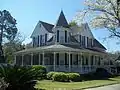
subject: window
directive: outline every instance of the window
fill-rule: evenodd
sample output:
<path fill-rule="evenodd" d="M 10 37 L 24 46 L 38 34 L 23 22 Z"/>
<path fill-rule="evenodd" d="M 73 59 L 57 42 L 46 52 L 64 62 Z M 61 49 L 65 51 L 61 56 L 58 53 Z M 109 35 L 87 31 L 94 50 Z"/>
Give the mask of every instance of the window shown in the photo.
<path fill-rule="evenodd" d="M 33 48 L 35 45 L 35 37 L 33 37 Z"/>
<path fill-rule="evenodd" d="M 80 45 L 81 47 L 81 35 L 79 35 L 79 39 Z"/>
<path fill-rule="evenodd" d="M 85 62 L 83 54 L 82 57 L 82 65 L 85 65 L 84 60 Z"/>
<path fill-rule="evenodd" d="M 57 60 L 57 65 L 59 65 L 59 53 L 56 54 Z"/>
<path fill-rule="evenodd" d="M 86 57 L 86 61 L 85 65 L 88 65 L 88 57 Z"/>
<path fill-rule="evenodd" d="M 93 61 L 95 60 L 93 60 L 94 58 L 93 54 L 91 57 L 91 65 L 93 65 Z"/>
<path fill-rule="evenodd" d="M 67 54 L 66 52 L 65 55 L 65 65 L 68 65 Z"/>
<path fill-rule="evenodd" d="M 76 61 L 75 65 L 78 65 L 78 53 L 76 56 Z"/>
<path fill-rule="evenodd" d="M 87 36 L 87 47 L 89 47 L 89 38 Z"/>
<path fill-rule="evenodd" d="M 65 42 L 67 42 L 67 31 L 65 31 Z"/>
<path fill-rule="evenodd" d="M 40 35 L 40 41 L 39 42 L 41 47 L 42 38 L 42 35 Z"/>
<path fill-rule="evenodd" d="M 99 66 L 101 62 L 100 61 L 100 57 L 98 57 L 98 64 Z"/>
<path fill-rule="evenodd" d="M 38 34 L 38 39 L 37 46 L 39 46 L 39 36 Z"/>
<path fill-rule="evenodd" d="M 47 41 L 47 34 L 45 34 L 45 44 Z"/>
<path fill-rule="evenodd" d="M 59 30 L 57 30 L 57 42 L 59 42 Z"/>
<path fill-rule="evenodd" d="M 44 45 L 45 39 L 44 35 L 42 35 L 41 38 L 41 44 Z"/>
<path fill-rule="evenodd" d="M 92 39 L 89 39 L 89 42 L 91 48 L 92 46 Z"/>
<path fill-rule="evenodd" d="M 85 36 L 82 36 L 82 46 L 85 46 Z"/>
<path fill-rule="evenodd" d="M 72 54 L 70 54 L 70 58 L 71 62 L 70 60 L 72 66 Z"/>
<path fill-rule="evenodd" d="M 33 57 L 33 65 L 39 65 L 39 59 L 38 61 L 39 55 L 38 54 L 34 54 Z"/>

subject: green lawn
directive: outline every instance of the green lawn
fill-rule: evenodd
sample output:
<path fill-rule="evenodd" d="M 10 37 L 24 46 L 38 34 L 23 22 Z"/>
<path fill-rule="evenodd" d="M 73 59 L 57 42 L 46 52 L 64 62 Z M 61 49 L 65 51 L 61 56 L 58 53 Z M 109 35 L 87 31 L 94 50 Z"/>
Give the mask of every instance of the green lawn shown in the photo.
<path fill-rule="evenodd" d="M 53 82 L 49 80 L 43 80 L 38 82 L 35 87 L 39 89 L 52 90 L 72 90 L 84 88 L 96 86 L 107 85 L 107 84 L 120 83 L 120 75 L 119 77 L 111 78 L 110 78 L 106 80 L 93 80 L 89 81 L 75 82 L 68 82 L 70 83 L 66 82 Z"/>

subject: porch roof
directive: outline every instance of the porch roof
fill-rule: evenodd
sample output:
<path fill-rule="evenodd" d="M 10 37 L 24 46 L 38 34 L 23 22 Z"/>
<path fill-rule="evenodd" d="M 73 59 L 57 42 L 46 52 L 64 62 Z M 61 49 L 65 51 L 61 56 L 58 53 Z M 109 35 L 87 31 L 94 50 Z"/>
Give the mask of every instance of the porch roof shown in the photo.
<path fill-rule="evenodd" d="M 40 52 L 40 53 L 45 51 L 48 52 L 92 52 L 90 51 L 95 52 L 97 51 L 88 50 L 90 49 L 80 48 L 75 48 L 64 45 L 58 44 L 53 44 L 55 45 L 45 46 L 39 47 L 27 49 L 20 51 L 19 51 L 14 54 L 23 54 L 36 53 Z"/>

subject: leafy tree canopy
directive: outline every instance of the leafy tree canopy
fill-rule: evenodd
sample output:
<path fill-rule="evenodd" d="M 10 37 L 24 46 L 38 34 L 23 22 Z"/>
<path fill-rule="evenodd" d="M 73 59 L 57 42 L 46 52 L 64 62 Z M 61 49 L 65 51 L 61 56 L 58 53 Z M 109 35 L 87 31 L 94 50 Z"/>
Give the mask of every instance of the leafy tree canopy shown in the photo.
<path fill-rule="evenodd" d="M 109 38 L 110 37 L 115 37 L 120 38 L 120 0 L 85 0 L 85 9 L 79 12 L 78 13 L 75 18 L 75 19 L 78 23 L 82 21 L 80 20 L 85 20 L 87 17 L 87 21 L 90 21 L 90 25 L 94 28 L 95 28 L 99 29 L 97 28 L 104 29 L 102 28 L 109 30 L 110 34 Z"/>

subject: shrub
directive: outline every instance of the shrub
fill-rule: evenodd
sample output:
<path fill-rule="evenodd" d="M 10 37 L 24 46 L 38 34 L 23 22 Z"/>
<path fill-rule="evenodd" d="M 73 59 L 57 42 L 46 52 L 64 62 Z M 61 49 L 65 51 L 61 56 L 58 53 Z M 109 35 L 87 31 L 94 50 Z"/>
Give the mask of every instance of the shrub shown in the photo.
<path fill-rule="evenodd" d="M 69 82 L 70 81 L 80 81 L 80 75 L 77 73 L 68 73 Z"/>
<path fill-rule="evenodd" d="M 104 78 L 108 78 L 112 76 L 106 69 L 102 68 L 98 68 L 94 74 L 97 78 L 98 79 Z"/>
<path fill-rule="evenodd" d="M 32 68 L 33 71 L 34 69 L 35 73 L 37 73 L 39 77 L 37 78 L 40 79 L 45 79 L 46 77 L 46 72 L 47 74 L 46 69 L 46 67 L 41 65 L 33 65 Z"/>
<path fill-rule="evenodd" d="M 54 81 L 66 82 L 71 81 L 81 81 L 80 75 L 77 73 L 71 73 L 57 72 L 51 72 L 47 74 L 47 76 L 48 78 L 53 80 Z"/>
<path fill-rule="evenodd" d="M 67 74 L 66 74 L 63 72 L 57 72 L 59 73 L 54 73 L 52 77 L 53 82 L 54 81 L 58 81 L 63 82 L 68 81 L 68 79 Z"/>
<path fill-rule="evenodd" d="M 56 72 L 51 72 L 47 73 L 47 79 L 52 80 L 52 78 L 55 73 L 58 73 Z"/>
<path fill-rule="evenodd" d="M 5 89 L 8 90 L 29 90 L 27 89 L 32 90 L 34 90 L 34 85 L 35 85 L 37 80 L 40 76 L 41 75 L 40 72 L 37 73 L 38 68 L 35 66 L 36 67 L 26 66 L 21 67 L 19 66 L 4 65 L 0 65 L 0 77 L 4 77 L 5 82 L 9 84 L 7 88 Z"/>

